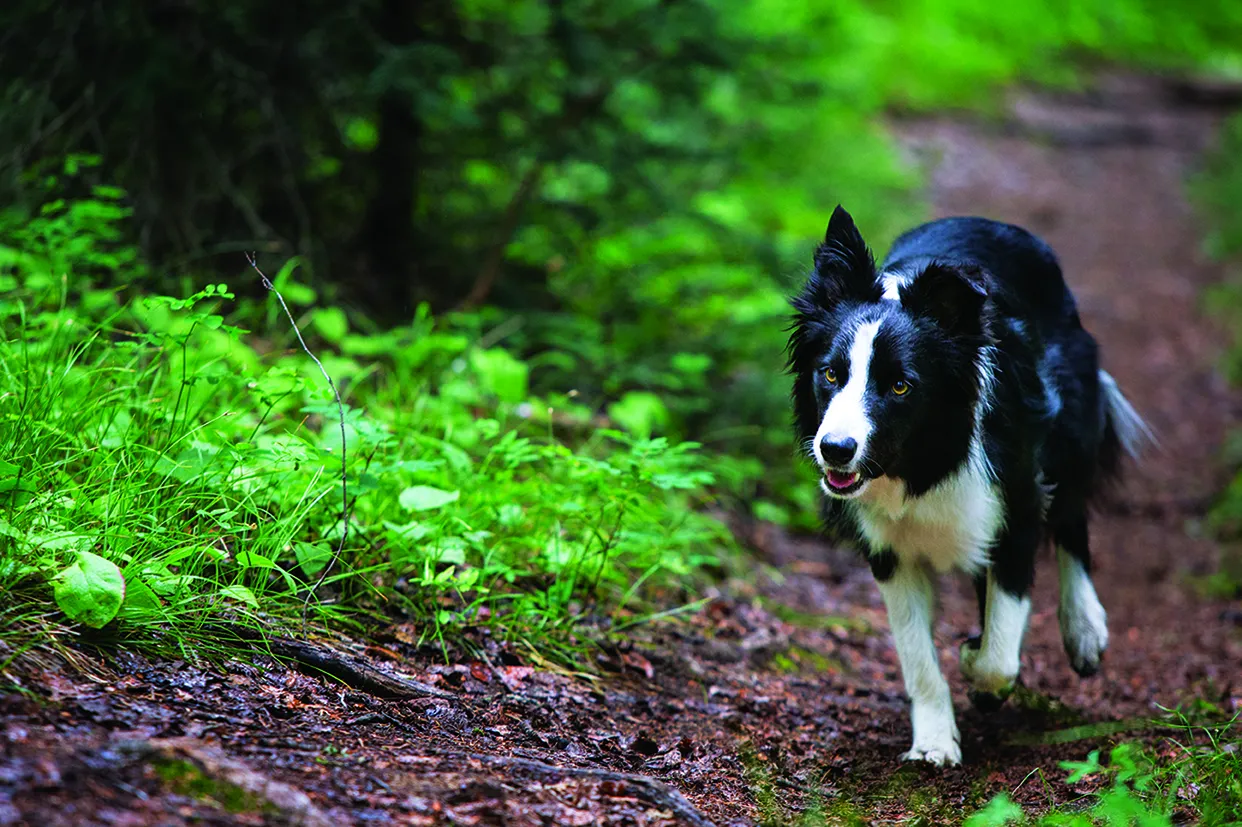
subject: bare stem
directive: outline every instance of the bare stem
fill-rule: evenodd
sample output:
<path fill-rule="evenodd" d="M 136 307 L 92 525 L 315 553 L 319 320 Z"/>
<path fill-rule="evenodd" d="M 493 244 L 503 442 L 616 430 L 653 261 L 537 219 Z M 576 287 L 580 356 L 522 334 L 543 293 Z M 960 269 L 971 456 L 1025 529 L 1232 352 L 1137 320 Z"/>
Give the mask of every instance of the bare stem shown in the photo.
<path fill-rule="evenodd" d="M 306 344 L 296 321 L 282 295 L 259 267 L 254 253 L 247 253 L 246 257 L 250 265 L 260 277 L 264 287 L 276 296 L 288 318 L 302 349 L 314 362 L 328 383 L 338 407 L 341 442 L 342 527 L 342 533 L 338 547 L 307 596 L 307 603 L 324 581 L 343 552 L 348 535 L 349 507 L 347 484 L 346 424 L 342 398 L 332 378 L 319 360 Z"/>

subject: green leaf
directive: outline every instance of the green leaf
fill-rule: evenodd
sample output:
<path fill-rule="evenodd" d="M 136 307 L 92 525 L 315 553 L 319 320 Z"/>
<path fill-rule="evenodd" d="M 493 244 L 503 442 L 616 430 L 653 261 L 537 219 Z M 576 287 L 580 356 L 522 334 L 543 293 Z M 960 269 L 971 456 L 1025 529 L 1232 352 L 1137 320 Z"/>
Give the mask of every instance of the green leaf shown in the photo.
<path fill-rule="evenodd" d="M 527 396 L 529 370 L 526 364 L 515 358 L 505 350 L 498 348 L 483 350 L 475 350 L 470 355 L 470 362 L 477 375 L 484 390 L 495 395 L 503 402 L 514 404 L 521 402 Z"/>
<path fill-rule="evenodd" d="M 346 143 L 353 148 L 366 152 L 373 150 L 378 142 L 379 133 L 375 122 L 366 118 L 356 117 L 348 120 L 344 126 L 343 132 Z"/>
<path fill-rule="evenodd" d="M 332 551 L 325 543 L 317 543 L 295 542 L 294 547 L 295 555 L 299 564 L 308 577 L 313 577 L 323 570 L 332 558 Z"/>
<path fill-rule="evenodd" d="M 993 798 L 984 808 L 973 814 L 965 820 L 964 827 L 1002 827 L 1014 821 L 1020 821 L 1024 815 L 1021 807 L 1016 804 L 1005 794 L 1001 793 Z"/>
<path fill-rule="evenodd" d="M 348 333 L 349 328 L 346 315 L 341 309 L 333 307 L 316 308 L 312 317 L 313 325 L 326 340 L 333 343 L 339 343 Z"/>
<path fill-rule="evenodd" d="M 301 265 L 301 259 L 295 256 L 286 261 L 272 281 L 275 288 L 289 304 L 308 305 L 316 301 L 316 292 L 308 286 L 294 282 L 292 278 L 294 273 Z"/>
<path fill-rule="evenodd" d="M 160 615 L 162 607 L 161 601 L 154 591 L 139 578 L 131 574 L 126 576 L 126 593 L 119 614 L 123 618 L 141 621 L 148 621 Z"/>
<path fill-rule="evenodd" d="M 266 556 L 247 551 L 242 551 L 237 554 L 237 560 L 238 564 L 244 567 L 265 568 L 276 568 L 275 562 Z"/>
<path fill-rule="evenodd" d="M 125 579 L 116 564 L 92 552 L 80 551 L 76 561 L 57 575 L 54 587 L 54 597 L 58 606 L 71 620 L 82 623 L 92 628 L 102 628 L 115 618 L 125 598 Z"/>
<path fill-rule="evenodd" d="M 402 507 L 412 511 L 421 511 L 437 509 L 459 499 L 461 491 L 448 491 L 428 486 L 411 486 L 403 490 L 399 496 L 399 501 Z"/>
<path fill-rule="evenodd" d="M 669 420 L 669 411 L 660 397 L 649 392 L 628 392 L 619 401 L 608 406 L 607 411 L 608 415 L 628 432 L 642 439 L 649 438 L 654 431 L 666 427 Z"/>
<path fill-rule="evenodd" d="M 1099 772 L 1102 768 L 1099 759 L 1099 750 L 1094 750 L 1089 753 L 1086 762 L 1064 761 L 1058 763 L 1062 769 L 1071 771 L 1071 773 L 1065 781 L 1070 784 L 1077 783 L 1089 775 Z"/>
<path fill-rule="evenodd" d="M 236 600 L 246 604 L 253 608 L 258 608 L 258 600 L 250 589 L 241 585 L 232 585 L 220 589 L 219 595 L 224 598 Z"/>

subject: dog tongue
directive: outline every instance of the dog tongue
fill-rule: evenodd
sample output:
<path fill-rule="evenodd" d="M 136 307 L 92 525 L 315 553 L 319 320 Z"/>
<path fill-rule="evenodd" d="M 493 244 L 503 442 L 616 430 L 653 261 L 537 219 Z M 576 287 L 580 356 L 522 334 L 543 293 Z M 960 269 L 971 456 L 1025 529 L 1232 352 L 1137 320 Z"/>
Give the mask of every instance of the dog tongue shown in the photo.
<path fill-rule="evenodd" d="M 827 473 L 827 480 L 830 486 L 837 489 L 842 489 L 847 488 L 852 485 L 858 480 L 858 473 L 846 473 L 830 470 Z"/>

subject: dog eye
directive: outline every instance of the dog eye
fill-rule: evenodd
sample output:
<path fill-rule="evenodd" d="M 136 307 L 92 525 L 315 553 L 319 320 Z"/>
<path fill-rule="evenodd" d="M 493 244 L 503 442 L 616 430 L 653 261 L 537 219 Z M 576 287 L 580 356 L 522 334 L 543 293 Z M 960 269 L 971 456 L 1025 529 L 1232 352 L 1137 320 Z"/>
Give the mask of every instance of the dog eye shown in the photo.
<path fill-rule="evenodd" d="M 837 384 L 837 376 L 835 370 L 830 367 L 826 367 L 823 372 L 824 378 L 831 384 Z"/>
<path fill-rule="evenodd" d="M 902 396 L 908 393 L 911 389 L 911 385 L 903 379 L 898 379 L 892 386 L 892 392 L 898 396 Z"/>

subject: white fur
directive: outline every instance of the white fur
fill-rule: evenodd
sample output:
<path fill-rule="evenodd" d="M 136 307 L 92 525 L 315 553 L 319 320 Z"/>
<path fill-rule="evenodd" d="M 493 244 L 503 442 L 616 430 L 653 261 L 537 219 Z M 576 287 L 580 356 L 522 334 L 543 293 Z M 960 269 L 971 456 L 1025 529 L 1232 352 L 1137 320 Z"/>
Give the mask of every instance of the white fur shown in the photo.
<path fill-rule="evenodd" d="M 1018 598 L 999 587 L 990 571 L 987 580 L 987 594 L 984 627 L 979 649 L 963 648 L 960 659 L 960 666 L 963 674 L 977 690 L 994 694 L 1002 694 L 1012 689 L 1020 671 L 1020 654 L 1031 608 L 1030 596 Z"/>
<path fill-rule="evenodd" d="M 911 282 L 912 278 L 904 273 L 882 273 L 879 280 L 883 292 L 881 298 L 889 300 L 900 300 L 900 288 Z"/>
<path fill-rule="evenodd" d="M 1081 562 L 1062 548 L 1057 548 L 1060 588 L 1060 602 L 1058 614 L 1062 636 L 1076 671 L 1096 670 L 1108 643 L 1107 617 L 1088 574 Z"/>
<path fill-rule="evenodd" d="M 845 386 L 834 395 L 827 408 L 816 435 L 812 447 L 816 460 L 823 466 L 825 462 L 821 452 L 820 445 L 825 436 L 836 442 L 850 437 L 858 443 L 857 457 L 865 456 L 868 440 L 873 428 L 866 406 L 865 395 L 874 343 L 881 321 L 861 323 L 855 330 L 849 351 L 850 364 L 848 377 Z"/>
<path fill-rule="evenodd" d="M 984 457 L 981 443 L 976 440 L 966 463 L 956 472 L 925 494 L 916 498 L 906 497 L 904 483 L 885 477 L 873 480 L 862 493 L 856 508 L 860 527 L 871 548 L 891 550 L 904 563 L 927 562 L 939 573 L 955 568 L 974 574 L 989 564 L 989 548 L 1003 525 L 1003 503 Z"/>
<path fill-rule="evenodd" d="M 960 763 L 961 754 L 949 687 L 940 670 L 937 650 L 932 635 L 934 597 L 932 585 L 926 571 L 919 565 L 901 564 L 890 580 L 878 584 L 885 603 L 907 693 L 911 699 L 912 747 L 903 757 L 907 760 L 925 760 L 937 765 Z"/>
<path fill-rule="evenodd" d="M 1100 370 L 1099 377 L 1101 388 L 1104 393 L 1108 414 L 1112 421 L 1124 450 L 1133 457 L 1137 457 L 1143 442 L 1158 444 L 1155 436 L 1150 428 L 1121 392 L 1115 380 L 1106 371 Z"/>

